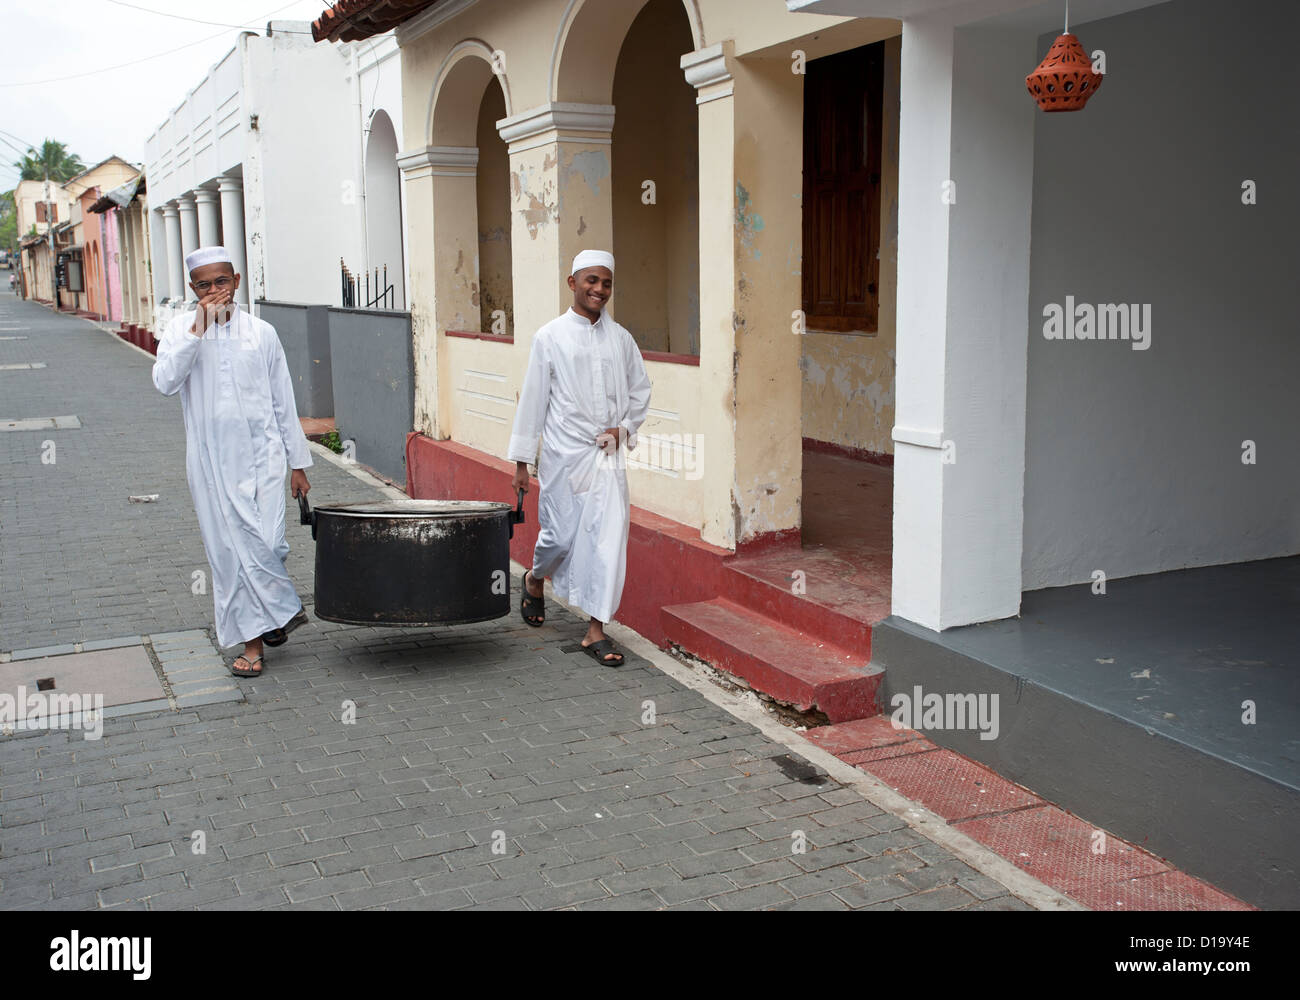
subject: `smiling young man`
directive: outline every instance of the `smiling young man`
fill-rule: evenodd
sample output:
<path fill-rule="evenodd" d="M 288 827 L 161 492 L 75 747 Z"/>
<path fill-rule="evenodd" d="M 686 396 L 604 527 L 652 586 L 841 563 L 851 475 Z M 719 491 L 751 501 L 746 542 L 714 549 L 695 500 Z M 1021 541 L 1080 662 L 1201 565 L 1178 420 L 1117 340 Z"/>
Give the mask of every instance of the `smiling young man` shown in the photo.
<path fill-rule="evenodd" d="M 539 533 L 530 570 L 524 573 L 521 613 L 526 623 L 539 627 L 544 621 L 543 581 L 548 575 L 558 596 L 592 617 L 582 645 L 589 655 L 608 666 L 620 666 L 625 660 L 603 630 L 620 603 L 625 577 L 630 508 L 623 449 L 636 447 L 636 433 L 647 416 L 651 387 L 640 352 L 631 334 L 604 310 L 612 294 L 615 261 L 608 252 L 588 250 L 576 256 L 567 284 L 574 294 L 573 305 L 565 314 L 542 327 L 534 337 L 507 456 L 516 463 L 513 487 L 526 490 L 529 482 L 527 465 L 536 458 L 539 436 L 543 445 L 537 469 L 539 484 Z"/>
<path fill-rule="evenodd" d="M 284 473 L 287 464 L 292 467 L 291 488 L 295 498 L 311 489 L 304 471 L 313 461 L 297 415 L 291 379 L 275 328 L 241 310 L 233 298 L 241 279 L 224 247 L 207 247 L 190 254 L 185 262 L 198 303 L 196 310 L 173 318 L 160 339 L 153 375 L 155 386 L 166 396 L 180 392 L 187 440 L 187 477 L 211 570 L 217 638 L 223 648 L 243 643 L 244 651 L 230 666 L 235 676 L 254 677 L 261 674 L 263 644 L 279 646 L 307 617 L 286 569 Z"/>

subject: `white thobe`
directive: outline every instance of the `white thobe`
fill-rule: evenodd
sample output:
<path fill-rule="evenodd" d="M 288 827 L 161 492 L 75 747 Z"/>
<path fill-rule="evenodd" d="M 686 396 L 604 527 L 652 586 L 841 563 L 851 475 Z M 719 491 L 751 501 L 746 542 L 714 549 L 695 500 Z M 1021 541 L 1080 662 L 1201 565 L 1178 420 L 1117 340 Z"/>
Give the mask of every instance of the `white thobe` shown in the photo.
<path fill-rule="evenodd" d="M 153 372 L 154 385 L 166 396 L 180 392 L 187 440 L 187 475 L 211 572 L 218 644 L 230 648 L 286 624 L 302 606 L 284 565 L 289 548 L 285 536 L 285 470 L 311 467 L 311 454 L 296 412 L 292 383 L 281 344 L 272 326 L 236 307 L 229 322 L 211 325 L 201 338 L 188 333 L 196 315 L 192 312 L 173 318 L 160 340 Z"/>
<path fill-rule="evenodd" d="M 648 412 L 651 386 L 640 352 L 631 334 L 604 312 L 594 325 L 572 309 L 540 329 L 534 338 L 509 445 L 508 460 L 529 463 L 536 461 L 539 435 L 543 445 L 539 463 L 539 535 L 531 566 L 535 578 L 551 577 L 556 596 L 602 622 L 610 621 L 620 602 L 625 578 L 630 506 L 624 458 Z M 625 429 L 625 443 L 616 456 L 601 452 L 594 442 L 599 434 L 613 426 Z"/>

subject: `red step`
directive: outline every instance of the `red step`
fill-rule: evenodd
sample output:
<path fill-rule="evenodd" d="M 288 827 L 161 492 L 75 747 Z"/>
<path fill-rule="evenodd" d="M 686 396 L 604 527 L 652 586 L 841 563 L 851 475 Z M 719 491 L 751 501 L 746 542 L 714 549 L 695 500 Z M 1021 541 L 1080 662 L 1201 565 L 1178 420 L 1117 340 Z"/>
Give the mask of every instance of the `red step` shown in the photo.
<path fill-rule="evenodd" d="M 687 652 L 748 682 L 754 689 L 804 711 L 818 709 L 834 723 L 877 715 L 882 671 L 869 665 L 869 655 L 822 640 L 747 609 L 722 597 L 709 601 L 665 607 L 661 616 L 668 637 Z"/>
<path fill-rule="evenodd" d="M 890 614 L 890 567 L 858 569 L 841 557 L 825 550 L 797 549 L 784 556 L 769 554 L 759 558 L 740 558 L 727 561 L 726 593 L 734 602 L 793 629 L 822 637 L 833 637 L 833 642 L 870 661 L 872 625 Z"/>

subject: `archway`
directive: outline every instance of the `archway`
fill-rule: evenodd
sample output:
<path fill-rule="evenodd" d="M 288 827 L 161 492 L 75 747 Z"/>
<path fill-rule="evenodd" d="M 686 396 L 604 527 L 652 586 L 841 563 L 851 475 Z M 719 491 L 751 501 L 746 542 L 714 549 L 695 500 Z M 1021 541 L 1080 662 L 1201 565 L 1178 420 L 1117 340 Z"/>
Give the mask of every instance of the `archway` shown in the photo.
<path fill-rule="evenodd" d="M 501 335 L 513 335 L 514 327 L 509 156 L 507 147 L 498 134 L 496 123 L 506 117 L 505 93 L 496 78 L 488 84 L 479 109 L 476 139 L 478 154 L 476 189 L 478 241 L 480 332 Z"/>
<path fill-rule="evenodd" d="M 376 110 L 371 120 L 365 155 L 365 203 L 367 271 L 372 274 L 378 269 L 381 282 L 386 267 L 389 283 L 394 287 L 393 306 L 398 309 L 406 308 L 402 239 L 400 174 L 396 159 L 398 150 L 396 134 L 390 117 L 384 110 Z"/>
<path fill-rule="evenodd" d="M 634 19 L 619 52 L 613 83 L 613 100 L 616 110 L 612 144 L 613 251 L 623 274 L 636 276 L 619 286 L 613 308 L 619 322 L 632 332 L 642 350 L 698 356 L 700 339 L 699 286 L 699 133 L 694 88 L 685 80 L 679 64 L 682 55 L 693 50 L 692 29 L 680 0 L 648 0 Z"/>

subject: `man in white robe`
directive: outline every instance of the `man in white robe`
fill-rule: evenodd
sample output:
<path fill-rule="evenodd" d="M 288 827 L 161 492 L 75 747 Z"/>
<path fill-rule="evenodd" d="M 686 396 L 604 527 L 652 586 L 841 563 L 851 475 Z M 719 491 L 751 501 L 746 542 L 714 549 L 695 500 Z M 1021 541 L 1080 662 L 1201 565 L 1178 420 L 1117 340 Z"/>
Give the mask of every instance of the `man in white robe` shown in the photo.
<path fill-rule="evenodd" d="M 295 498 L 311 489 L 304 471 L 313 461 L 297 414 L 292 384 L 281 344 L 273 326 L 244 312 L 233 299 L 240 280 L 224 247 L 208 247 L 187 256 L 186 265 L 198 303 L 197 310 L 173 318 L 159 341 L 153 383 L 165 396 L 180 392 L 187 440 L 187 477 L 211 571 L 217 638 L 223 648 L 244 643 L 244 651 L 230 666 L 235 676 L 260 676 L 264 642 L 279 646 L 307 617 L 285 567 L 286 555 L 284 478 L 286 463 L 293 468 L 291 487 Z"/>
<path fill-rule="evenodd" d="M 599 663 L 619 667 L 624 659 L 604 633 L 604 623 L 610 621 L 620 602 L 625 578 L 630 506 L 624 457 L 647 415 L 651 388 L 641 354 L 631 334 L 604 311 L 613 289 L 614 258 L 604 251 L 584 251 L 575 258 L 568 284 L 574 295 L 573 307 L 540 329 L 534 337 L 510 441 L 508 459 L 517 463 L 513 486 L 526 490 L 529 482 L 527 465 L 536 459 L 539 436 L 543 445 L 537 469 L 539 484 L 539 533 L 530 570 L 524 574 L 522 616 L 529 625 L 543 624 L 543 580 L 550 576 L 556 595 L 592 617 L 582 645 Z"/>

